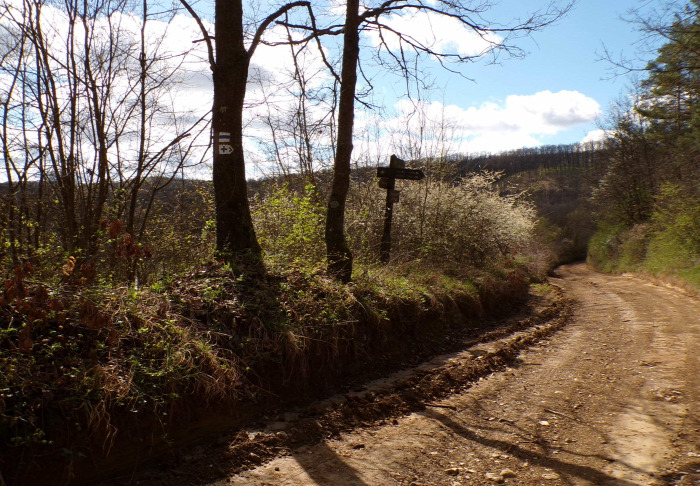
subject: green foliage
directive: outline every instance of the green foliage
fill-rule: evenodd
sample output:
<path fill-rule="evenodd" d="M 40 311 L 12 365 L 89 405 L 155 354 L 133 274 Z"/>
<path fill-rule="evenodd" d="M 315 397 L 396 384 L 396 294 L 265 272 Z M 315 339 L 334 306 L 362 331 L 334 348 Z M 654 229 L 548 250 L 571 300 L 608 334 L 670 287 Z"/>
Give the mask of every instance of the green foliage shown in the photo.
<path fill-rule="evenodd" d="M 545 296 L 549 294 L 555 290 L 551 285 L 543 283 L 535 283 L 531 285 L 532 292 L 536 295 L 541 296 Z"/>
<path fill-rule="evenodd" d="M 623 225 L 613 225 L 602 224 L 590 240 L 588 254 L 588 262 L 598 269 L 608 272 L 619 272 L 639 270 L 643 265 L 649 238 L 650 225 L 646 224 L 637 225 L 631 228 L 627 228 Z"/>
<path fill-rule="evenodd" d="M 314 185 L 307 185 L 302 193 L 295 193 L 287 183 L 270 189 L 255 199 L 252 206 L 253 217 L 259 241 L 265 253 L 266 260 L 274 265 L 281 265 L 294 263 L 312 267 L 321 266 L 325 260 L 325 247 L 323 243 L 323 224 L 325 216 L 325 208 L 319 201 L 319 196 Z"/>
<path fill-rule="evenodd" d="M 139 279 L 142 284 L 149 285 L 162 278 L 169 278 L 169 275 L 187 272 L 194 266 L 204 263 L 213 257 L 216 235 L 215 230 L 213 194 L 211 184 L 199 181 L 191 181 L 179 188 L 172 187 L 168 195 L 157 201 L 145 229 L 142 243 L 151 250 L 151 257 L 140 264 Z"/>
<path fill-rule="evenodd" d="M 700 60 L 700 38 L 697 33 L 700 25 L 700 13 L 698 1 L 692 0 L 674 14 L 672 24 L 660 28 L 665 41 L 658 51 L 657 57 L 647 65 L 648 76 L 641 85 L 646 89 L 645 103 L 640 109 L 643 115 L 651 121 L 653 136 L 666 145 L 677 148 L 696 138 L 696 122 L 700 113 L 697 101 L 700 96 L 700 88 L 698 84 L 697 67 Z"/>
<path fill-rule="evenodd" d="M 679 276 L 685 280 L 689 284 L 699 290 L 700 290 L 700 265 L 695 265 L 693 268 L 681 270 L 678 272 Z"/>
<path fill-rule="evenodd" d="M 677 11 L 669 25 L 653 25 L 653 31 L 662 36 L 664 41 L 655 58 L 647 67 L 647 76 L 633 105 L 618 112 L 609 146 L 613 157 L 610 165 L 595 196 L 600 204 L 600 218 L 603 223 L 591 243 L 589 260 L 600 268 L 611 271 L 642 270 L 658 274 L 674 274 L 683 276 L 695 282 L 700 264 L 700 145 L 700 109 L 697 101 L 700 97 L 697 73 L 700 12 L 697 0 L 692 0 Z"/>
<path fill-rule="evenodd" d="M 236 393 L 237 372 L 230 359 L 222 359 L 210 345 L 207 333 L 196 330 L 183 316 L 168 313 L 169 302 L 161 296 L 124 287 L 106 288 L 74 281 L 52 288 L 32 280 L 33 266 L 27 264 L 14 270 L 14 277 L 6 280 L 0 299 L 0 446 L 61 443 L 65 440 L 59 429 L 67 427 L 74 431 L 88 430 L 107 441 L 115 428 L 110 424 L 110 415 L 118 410 L 144 410 L 161 419 L 167 415 L 170 404 L 179 396 L 196 393 L 202 398 L 222 398 Z M 57 428 L 55 422 L 59 417 L 64 425 Z"/>
<path fill-rule="evenodd" d="M 588 255 L 587 261 L 600 270 L 611 272 L 615 271 L 620 244 L 620 233 L 624 230 L 624 226 L 620 225 L 614 226 L 607 224 L 601 224 L 598 231 L 592 236 L 589 242 Z"/>
<path fill-rule="evenodd" d="M 589 248 L 589 262 L 604 271 L 617 272 L 638 270 L 664 275 L 676 274 L 695 282 L 700 264 L 700 201 L 686 194 L 676 185 L 666 184 L 662 187 L 660 196 L 650 222 L 627 228 L 623 225 L 612 226 L 602 225 L 592 239 Z"/>
<path fill-rule="evenodd" d="M 681 270 L 687 270 L 700 265 L 700 200 L 684 193 L 681 187 L 666 183 L 662 188 L 658 204 L 652 218 L 655 230 L 651 239 L 645 267 L 651 271 L 669 273 Z"/>
<path fill-rule="evenodd" d="M 593 191 L 592 200 L 598 209 L 599 219 L 611 224 L 623 224 L 629 227 L 647 221 L 653 208 L 655 188 L 666 173 L 665 166 L 666 162 L 658 146 L 650 136 L 648 129 L 649 122 L 637 111 L 641 102 L 638 98 L 632 103 L 625 103 L 615 108 L 612 115 L 614 127 L 612 134 L 605 142 L 608 155 L 606 171 Z"/>
<path fill-rule="evenodd" d="M 622 242 L 619 253 L 617 266 L 620 271 L 631 270 L 638 270 L 644 263 L 647 250 L 649 233 L 649 225 L 642 224 L 636 226 L 622 234 Z"/>

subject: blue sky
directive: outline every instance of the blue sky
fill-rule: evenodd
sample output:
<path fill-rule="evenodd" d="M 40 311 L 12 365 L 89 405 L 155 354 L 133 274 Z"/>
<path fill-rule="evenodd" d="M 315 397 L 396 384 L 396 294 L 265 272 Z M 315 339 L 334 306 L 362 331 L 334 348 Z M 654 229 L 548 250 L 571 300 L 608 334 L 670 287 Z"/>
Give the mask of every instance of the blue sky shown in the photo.
<path fill-rule="evenodd" d="M 372 165 L 385 161 L 392 152 L 407 160 L 444 154 L 496 152 L 529 146 L 581 142 L 595 132 L 613 100 L 624 95 L 631 82 L 629 77 L 611 77 L 611 65 L 600 59 L 605 47 L 615 55 L 634 57 L 640 36 L 637 26 L 622 19 L 632 8 L 653 9 L 660 0 L 578 0 L 572 10 L 555 24 L 514 43 L 528 53 L 523 59 L 501 58 L 497 65 L 480 62 L 465 64 L 463 73 L 474 81 L 443 71 L 434 61 L 426 60 L 418 70 L 434 83 L 435 89 L 421 94 L 420 100 L 403 98 L 402 81 L 372 67 L 370 59 L 378 39 L 370 33 L 363 33 L 364 69 L 372 76 L 375 89 L 370 101 L 382 107 L 368 112 L 358 104 L 355 128 L 355 160 Z M 252 59 L 247 96 L 245 136 L 249 177 L 257 177 L 274 169 L 274 161 L 282 159 L 291 166 L 299 159 L 292 139 L 284 148 L 284 154 L 271 150 L 271 121 L 278 124 L 277 137 L 284 137 L 285 129 L 293 127 L 297 104 L 288 45 L 274 47 L 260 45 Z M 172 53 L 172 59 L 182 59 L 184 64 L 176 68 L 180 84 L 168 95 L 172 112 L 200 116 L 210 111 L 213 92 L 211 74 L 206 58 L 201 32 L 192 18 L 184 12 L 165 22 L 149 20 L 149 36 L 162 55 Z M 420 15 L 383 19 L 431 46 L 469 54 L 482 50 L 485 43 L 470 32 L 442 18 Z M 507 23 L 514 17 L 525 18 L 531 12 L 547 5 L 550 0 L 493 0 L 494 5 L 483 17 Z M 316 52 L 309 48 L 301 58 L 309 77 L 310 86 L 320 86 L 332 79 Z M 317 160 L 327 163 L 332 160 L 333 150 L 328 130 L 322 127 L 313 132 Z M 331 6 L 323 15 L 343 23 L 343 0 L 321 0 L 313 6 Z M 262 18 L 275 10 L 277 3 L 249 1 L 258 7 L 246 13 Z M 322 103 L 308 108 L 310 116 L 325 123 L 328 119 L 328 106 Z M 212 0 L 199 0 L 195 5 L 200 9 L 211 33 Z M 126 15 L 122 20 L 123 27 L 138 33 L 140 19 Z M 324 39 L 330 58 L 339 53 L 332 46 L 342 40 L 338 37 Z M 285 33 L 279 27 L 265 34 L 268 39 L 286 39 Z M 210 177 L 207 165 L 200 167 L 201 177 Z M 57 36 L 63 35 L 62 22 L 55 22 Z M 208 136 L 201 134 L 201 146 L 207 147 Z M 365 5 L 378 5 L 381 0 L 364 0 Z M 163 126 L 161 130 L 167 135 L 173 127 Z M 651 59 L 654 52 L 647 52 L 642 58 Z"/>
<path fill-rule="evenodd" d="M 648 0 L 579 0 L 570 12 L 555 24 L 515 42 L 528 53 L 524 58 L 500 60 L 499 65 L 479 62 L 465 66 L 462 72 L 474 82 L 442 71 L 429 63 L 426 67 L 434 78 L 437 89 L 430 94 L 433 114 L 448 107 L 459 123 L 469 127 L 461 135 L 465 151 L 496 151 L 543 144 L 576 143 L 595 135 L 612 102 L 625 95 L 632 83 L 630 76 L 614 76 L 613 66 L 602 59 L 605 48 L 615 56 L 633 57 L 638 54 L 641 35 L 637 25 L 625 20 L 630 18 L 629 11 L 639 8 L 647 12 L 655 3 Z M 504 18 L 543 6 L 545 2 L 537 0 L 505 0 L 491 12 L 497 17 L 505 12 Z M 392 89 L 389 83 L 383 87 L 385 99 L 390 99 Z M 654 53 L 646 53 L 643 57 L 650 59 Z"/>
<path fill-rule="evenodd" d="M 454 78 L 446 80 L 447 99 L 459 105 L 476 105 L 488 101 L 502 101 L 507 95 L 529 95 L 546 90 L 557 92 L 562 90 L 575 91 L 595 100 L 604 113 L 615 98 L 623 95 L 630 82 L 630 77 L 612 75 L 611 65 L 601 59 L 605 47 L 615 55 L 633 55 L 636 49 L 635 44 L 641 37 L 636 26 L 622 19 L 630 10 L 648 3 L 637 0 L 580 0 L 567 16 L 522 43 L 528 54 L 524 59 L 505 60 L 501 65 L 476 65 L 469 69 L 469 74 L 476 82 L 470 83 Z M 553 136 L 541 136 L 542 141 L 548 143 L 564 143 L 580 141 L 588 132 L 597 129 L 594 121 L 574 126 Z"/>
<path fill-rule="evenodd" d="M 634 84 L 630 76 L 613 76 L 613 66 L 602 58 L 606 49 L 615 57 L 652 59 L 654 52 L 639 53 L 641 35 L 637 25 L 629 21 L 633 8 L 645 12 L 658 7 L 659 0 L 579 0 L 563 18 L 530 36 L 513 41 L 527 54 L 522 59 L 500 56 L 498 65 L 483 61 L 465 64 L 460 70 L 472 81 L 441 69 L 437 62 L 425 59 L 419 67 L 419 73 L 435 87 L 410 99 L 404 96 L 405 82 L 372 64 L 371 58 L 379 43 L 377 34 L 365 31 L 362 40 L 363 72 L 371 77 L 374 90 L 369 101 L 382 108 L 369 111 L 357 104 L 354 159 L 373 166 L 394 153 L 408 160 L 447 154 L 492 153 L 532 146 L 576 143 L 600 138 L 610 104 L 625 95 Z M 294 102 L 279 86 L 285 86 L 284 74 L 290 72 L 286 48 L 260 46 L 252 60 L 251 75 L 266 80 L 258 85 L 250 82 L 247 97 L 252 106 L 246 113 L 250 121 L 246 130 L 248 160 L 263 173 L 271 152 L 265 152 L 264 141 L 270 129 L 261 121 L 272 112 L 277 116 L 286 112 L 285 103 Z M 407 14 L 384 17 L 383 22 L 436 49 L 472 54 L 484 48 L 484 41 L 454 22 L 427 13 Z M 550 4 L 550 0 L 495 0 L 482 17 L 509 25 Z M 344 9 L 342 0 L 328 0 L 332 8 L 326 13 L 342 24 Z M 311 72 L 318 70 L 317 83 L 329 78 L 319 60 L 310 55 L 307 61 Z M 331 57 L 338 52 L 339 36 L 323 40 Z M 399 43 L 389 39 L 389 31 L 384 32 L 389 49 L 397 49 Z M 256 99 L 278 104 L 272 109 L 255 104 Z M 293 151 L 284 156 L 293 164 L 296 156 Z M 367 6 L 377 5 L 380 0 L 364 0 Z M 320 135 L 317 144 L 330 146 Z M 267 34 L 273 38 L 281 33 L 272 31 Z M 325 161 L 333 150 L 325 149 Z"/>

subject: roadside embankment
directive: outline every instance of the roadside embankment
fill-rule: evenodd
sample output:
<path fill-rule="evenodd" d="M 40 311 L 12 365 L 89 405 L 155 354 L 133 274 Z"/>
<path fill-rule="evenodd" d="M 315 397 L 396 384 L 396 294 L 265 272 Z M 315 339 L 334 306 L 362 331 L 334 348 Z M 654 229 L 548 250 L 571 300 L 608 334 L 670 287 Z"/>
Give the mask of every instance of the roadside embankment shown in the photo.
<path fill-rule="evenodd" d="M 383 374 L 458 346 L 461 341 L 492 331 L 500 325 L 491 319 L 522 309 L 528 295 L 529 278 L 525 270 L 514 268 L 496 271 L 442 272 L 367 268 L 349 285 L 342 285 L 321 274 L 291 268 L 281 274 L 211 265 L 175 279 L 159 289 L 98 291 L 93 288 L 59 292 L 34 283 L 21 271 L 4 291 L 1 317 L 8 323 L 1 337 L 3 368 L 0 425 L 0 477 L 7 485 L 56 484 L 80 484 L 136 467 L 153 455 L 248 422 L 264 411 L 306 401 Z"/>

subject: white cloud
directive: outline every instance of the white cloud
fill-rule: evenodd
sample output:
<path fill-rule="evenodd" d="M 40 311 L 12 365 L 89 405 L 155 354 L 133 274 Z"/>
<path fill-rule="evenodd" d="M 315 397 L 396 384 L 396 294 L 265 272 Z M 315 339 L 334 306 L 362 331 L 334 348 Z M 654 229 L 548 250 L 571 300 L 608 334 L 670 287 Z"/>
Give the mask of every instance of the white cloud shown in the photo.
<path fill-rule="evenodd" d="M 563 90 L 555 93 L 548 90 L 527 96 L 509 96 L 506 100 L 506 110 L 515 114 L 520 119 L 535 123 L 536 128 L 544 133 L 555 133 L 579 124 L 592 122 L 600 113 L 600 106 L 596 101 L 579 92 Z"/>
<path fill-rule="evenodd" d="M 502 41 L 501 37 L 494 33 L 488 31 L 483 37 L 463 24 L 458 19 L 431 12 L 420 11 L 398 15 L 393 15 L 382 18 L 381 23 L 387 26 L 392 30 L 382 29 L 382 36 L 389 49 L 397 51 L 400 47 L 400 38 L 390 30 L 401 33 L 415 42 L 438 52 L 459 54 L 463 56 L 477 56 L 482 55 L 489 51 L 493 45 Z M 380 45 L 382 40 L 378 31 L 370 31 L 368 35 L 376 48 Z"/>
<path fill-rule="evenodd" d="M 588 132 L 584 137 L 581 142 L 584 143 L 592 142 L 596 142 L 604 140 L 609 134 L 609 132 L 605 130 L 601 129 L 596 129 L 598 130 L 593 130 Z"/>
<path fill-rule="evenodd" d="M 501 135 L 493 133 L 485 133 L 477 136 L 460 144 L 461 149 L 460 152 L 465 153 L 487 153 L 514 150 L 526 147 L 533 147 L 541 145 L 541 142 L 533 136 L 525 133 L 518 133 L 505 137 Z"/>
<path fill-rule="evenodd" d="M 451 150 L 465 152 L 503 151 L 523 147 L 541 145 L 544 138 L 567 130 L 577 125 L 591 123 L 600 115 L 600 106 L 595 100 L 579 92 L 562 90 L 558 92 L 543 91 L 530 95 L 511 95 L 499 102 L 489 102 L 481 105 L 464 108 L 456 105 L 444 105 L 440 102 L 416 103 L 404 99 L 396 104 L 397 116 L 382 123 L 382 128 L 393 135 L 397 144 L 406 146 L 408 138 L 420 138 L 425 146 L 429 140 L 449 139 L 452 145 Z"/>

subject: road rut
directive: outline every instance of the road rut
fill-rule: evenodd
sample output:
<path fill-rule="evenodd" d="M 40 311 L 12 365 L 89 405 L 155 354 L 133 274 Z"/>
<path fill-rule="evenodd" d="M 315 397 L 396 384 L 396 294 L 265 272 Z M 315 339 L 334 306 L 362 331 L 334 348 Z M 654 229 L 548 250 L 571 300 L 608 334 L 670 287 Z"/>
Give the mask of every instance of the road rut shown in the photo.
<path fill-rule="evenodd" d="M 613 485 L 700 484 L 700 301 L 682 291 L 629 276 L 598 274 L 583 264 L 561 267 L 551 281 L 576 302 L 573 319 L 565 328 L 522 353 L 507 369 L 485 377 L 469 388 L 446 399 L 426 404 L 426 408 L 383 425 L 356 430 L 319 444 L 298 448 L 257 468 L 210 484 L 215 485 L 469 485 L 492 484 Z"/>

